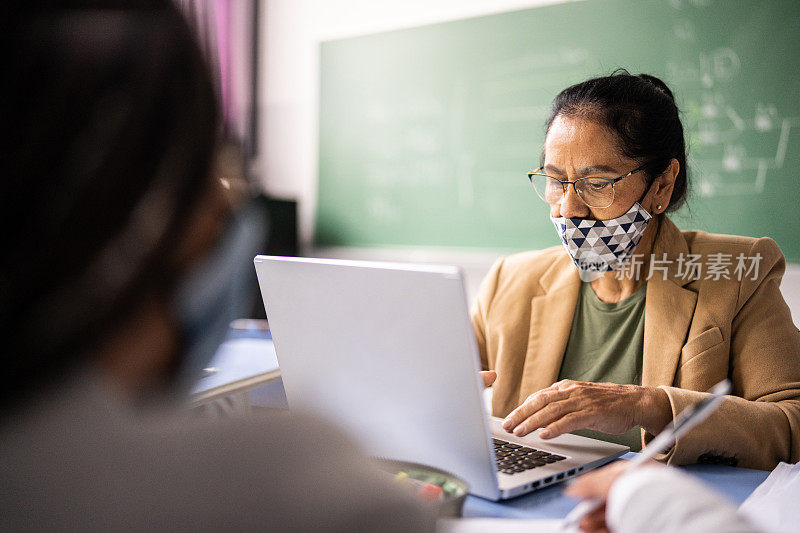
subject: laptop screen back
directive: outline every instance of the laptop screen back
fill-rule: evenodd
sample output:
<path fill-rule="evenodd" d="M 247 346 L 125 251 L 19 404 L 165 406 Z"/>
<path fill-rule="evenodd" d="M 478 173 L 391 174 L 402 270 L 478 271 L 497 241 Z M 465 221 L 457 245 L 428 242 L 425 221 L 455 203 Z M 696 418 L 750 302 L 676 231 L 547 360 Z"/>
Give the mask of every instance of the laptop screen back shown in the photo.
<path fill-rule="evenodd" d="M 479 357 L 470 320 L 462 276 L 458 268 L 384 263 L 257 256 L 255 264 L 290 408 L 312 413 L 343 428 L 370 455 L 423 463 L 449 471 L 466 479 L 472 493 L 494 498 L 498 492 L 495 472 L 490 461 L 488 424 L 482 406 Z"/>

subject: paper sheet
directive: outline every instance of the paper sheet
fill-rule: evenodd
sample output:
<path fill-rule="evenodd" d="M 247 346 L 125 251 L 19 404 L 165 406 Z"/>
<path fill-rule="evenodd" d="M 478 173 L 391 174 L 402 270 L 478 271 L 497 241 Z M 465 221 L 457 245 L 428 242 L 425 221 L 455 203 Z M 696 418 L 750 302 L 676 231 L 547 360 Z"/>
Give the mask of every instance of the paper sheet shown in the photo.
<path fill-rule="evenodd" d="M 800 463 L 792 465 L 782 462 L 774 469 L 763 483 L 756 488 L 753 492 L 741 505 L 738 512 L 753 524 L 765 531 L 773 532 L 786 531 L 787 525 L 792 524 L 796 526 L 800 523 L 800 469 Z"/>

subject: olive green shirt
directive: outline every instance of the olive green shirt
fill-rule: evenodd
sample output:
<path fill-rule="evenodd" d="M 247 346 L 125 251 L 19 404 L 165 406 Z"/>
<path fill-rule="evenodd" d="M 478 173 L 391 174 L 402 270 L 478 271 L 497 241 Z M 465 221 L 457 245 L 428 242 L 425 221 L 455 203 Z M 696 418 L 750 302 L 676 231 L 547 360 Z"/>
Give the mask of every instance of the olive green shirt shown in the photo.
<path fill-rule="evenodd" d="M 607 303 L 600 300 L 589 283 L 582 283 L 570 334 L 558 379 L 568 379 L 590 382 L 606 382 L 641 385 L 642 376 L 644 317 L 646 284 L 629 297 L 619 302 Z M 628 446 L 634 451 L 641 451 L 641 434 L 638 426 L 621 435 L 613 435 L 590 430 L 579 430 L 574 433 Z"/>

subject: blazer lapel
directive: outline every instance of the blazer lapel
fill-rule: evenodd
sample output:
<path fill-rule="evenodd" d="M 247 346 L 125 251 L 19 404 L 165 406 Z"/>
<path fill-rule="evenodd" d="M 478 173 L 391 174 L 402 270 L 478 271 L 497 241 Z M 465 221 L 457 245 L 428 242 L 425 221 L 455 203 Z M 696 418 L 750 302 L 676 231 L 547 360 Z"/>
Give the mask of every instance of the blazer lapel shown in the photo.
<path fill-rule="evenodd" d="M 684 280 L 678 273 L 678 257 L 689 252 L 688 246 L 680 230 L 666 217 L 662 216 L 653 249 L 654 259 L 661 261 L 667 260 L 666 274 L 657 273 L 648 280 L 646 293 L 642 385 L 673 385 L 682 348 L 685 343 L 698 297 L 695 292 L 683 287 L 692 280 Z M 581 284 L 580 278 L 568 255 L 566 253 L 552 264 L 539 281 L 543 293 L 532 298 L 529 336 L 518 402 L 522 402 L 528 395 L 551 385 L 557 380 L 570 332 Z"/>
<path fill-rule="evenodd" d="M 667 261 L 667 271 L 654 274 L 648 281 L 645 308 L 642 385 L 653 386 L 673 384 L 683 346 L 685 342 L 693 316 L 698 294 L 682 286 L 692 281 L 679 276 L 677 259 L 682 254 L 689 254 L 688 246 L 679 229 L 667 217 L 661 217 L 659 229 L 653 248 L 653 259 L 657 261 Z"/>
<path fill-rule="evenodd" d="M 559 373 L 570 332 L 581 284 L 579 275 L 568 255 L 565 254 L 552 264 L 538 282 L 545 293 L 533 297 L 531 303 L 531 318 L 528 341 L 520 391 L 520 403 L 530 394 L 554 383 Z"/>

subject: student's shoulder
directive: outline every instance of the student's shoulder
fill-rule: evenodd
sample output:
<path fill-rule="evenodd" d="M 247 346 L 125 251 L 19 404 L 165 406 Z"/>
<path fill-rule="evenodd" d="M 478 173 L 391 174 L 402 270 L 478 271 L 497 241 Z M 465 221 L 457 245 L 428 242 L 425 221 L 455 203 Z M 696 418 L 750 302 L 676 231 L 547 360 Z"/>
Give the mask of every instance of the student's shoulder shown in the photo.
<path fill-rule="evenodd" d="M 402 531 L 407 530 L 433 531 L 433 516 L 409 497 L 386 482 L 346 435 L 323 420 L 299 413 L 253 413 L 249 418 L 215 420 L 211 423 L 201 420 L 161 435 L 163 455 L 181 464 L 169 470 L 179 479 L 191 479 L 193 471 L 202 472 L 201 491 L 213 487 L 215 491 L 238 502 L 239 510 L 216 512 L 220 522 L 248 525 L 256 519 L 268 520 L 276 529 L 317 530 L 345 530 L 349 524 L 360 530 Z M 195 487 L 178 489 L 186 492 L 189 500 L 202 500 Z M 319 454 L 319 443 L 325 443 L 325 454 Z M 403 517 L 392 525 L 390 517 Z M 255 501 L 251 494 L 259 494 Z"/>

